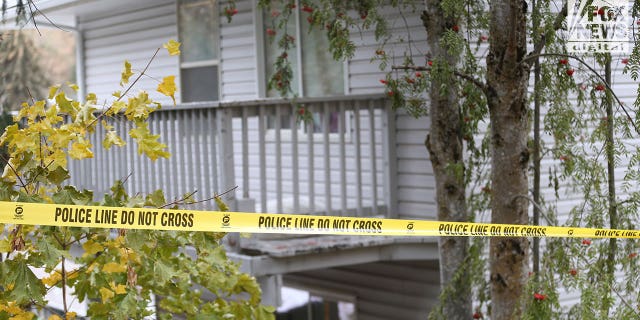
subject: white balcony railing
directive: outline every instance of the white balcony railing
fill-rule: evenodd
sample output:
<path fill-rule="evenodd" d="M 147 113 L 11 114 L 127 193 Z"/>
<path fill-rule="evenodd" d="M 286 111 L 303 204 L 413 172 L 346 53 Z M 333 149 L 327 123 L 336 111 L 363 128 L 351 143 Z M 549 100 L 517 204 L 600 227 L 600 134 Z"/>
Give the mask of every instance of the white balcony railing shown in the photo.
<path fill-rule="evenodd" d="M 225 199 L 236 209 L 260 212 L 299 213 L 364 216 L 388 214 L 393 206 L 393 155 L 394 116 L 382 96 L 350 96 L 324 99 L 300 99 L 296 102 L 310 112 L 312 121 L 299 122 L 298 109 L 289 102 L 281 99 L 224 103 L 197 103 L 168 107 L 153 114 L 150 120 L 150 130 L 161 135 L 161 140 L 169 146 L 172 157 L 154 162 L 137 155 L 135 144 L 129 142 L 125 148 L 106 150 L 96 148 L 95 158 L 87 161 L 71 161 L 70 167 L 74 185 L 94 190 L 98 197 L 107 191 L 116 179 L 127 179 L 126 187 L 130 193 L 148 193 L 162 188 L 170 201 L 197 190 L 196 198 L 203 199 L 237 186 Z M 123 137 L 130 128 L 123 122 L 113 119 L 112 123 Z M 213 209 L 213 202 L 195 205 L 195 209 Z M 93 142 L 98 147 L 103 138 L 99 133 Z"/>

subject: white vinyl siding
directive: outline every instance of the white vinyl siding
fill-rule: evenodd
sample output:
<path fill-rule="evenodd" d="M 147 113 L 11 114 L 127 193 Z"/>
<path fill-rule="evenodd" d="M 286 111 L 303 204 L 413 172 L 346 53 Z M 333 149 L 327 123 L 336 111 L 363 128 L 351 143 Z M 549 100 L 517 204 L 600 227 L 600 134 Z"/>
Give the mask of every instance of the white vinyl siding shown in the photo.
<path fill-rule="evenodd" d="M 237 14 L 233 16 L 231 23 L 227 23 L 226 17 L 221 16 L 221 101 L 236 101 L 241 100 L 254 99 L 258 97 L 258 86 L 257 81 L 258 77 L 257 68 L 257 49 L 254 22 L 255 12 L 255 2 L 251 0 L 241 0 L 236 2 Z"/>
<path fill-rule="evenodd" d="M 83 33 L 84 44 L 86 92 L 94 92 L 98 97 L 99 102 L 112 100 L 111 94 L 115 91 L 125 90 L 119 86 L 124 61 L 128 60 L 132 66 L 132 70 L 139 73 L 143 69 L 155 52 L 156 48 L 160 47 L 170 39 L 177 39 L 177 34 L 175 5 L 173 1 L 160 0 L 150 4 L 146 3 L 144 7 L 136 6 L 132 8 L 125 6 L 122 11 L 104 12 L 101 16 L 79 17 L 79 28 Z M 155 92 L 158 83 L 156 79 L 170 75 L 179 75 L 178 62 L 178 56 L 169 56 L 166 50 L 162 49 L 146 72 L 150 77 L 142 77 L 131 92 L 135 94 L 139 89 L 149 92 L 151 97 L 164 104 L 172 104 L 171 98 L 167 97 Z M 179 91 L 175 96 L 179 102 Z M 175 83 L 180 83 L 177 77 Z M 129 80 L 133 81 L 135 75 Z"/>

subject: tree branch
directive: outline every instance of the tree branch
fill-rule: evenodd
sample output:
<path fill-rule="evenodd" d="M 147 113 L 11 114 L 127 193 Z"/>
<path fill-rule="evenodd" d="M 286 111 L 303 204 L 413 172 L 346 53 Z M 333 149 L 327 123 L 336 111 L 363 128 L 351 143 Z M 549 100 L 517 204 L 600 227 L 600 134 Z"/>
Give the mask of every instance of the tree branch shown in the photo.
<path fill-rule="evenodd" d="M 142 77 L 148 69 L 155 58 L 159 52 L 161 48 L 157 48 L 156 50 L 145 66 L 141 73 L 140 72 L 137 76 L 125 90 L 115 102 L 122 100 L 122 98 L 126 96 L 127 94 Z M 92 122 L 87 125 L 87 128 L 92 126 L 92 125 L 103 117 L 108 112 L 113 108 L 113 104 L 107 108 L 107 109 L 96 117 Z"/>
<path fill-rule="evenodd" d="M 487 88 L 486 84 L 475 78 L 467 74 L 454 70 L 453 74 L 460 78 L 468 81 L 472 83 L 484 92 L 486 92 Z M 428 67 L 416 66 L 392 66 L 392 70 L 402 70 L 425 71 L 429 71 L 432 69 Z"/>
<path fill-rule="evenodd" d="M 563 6 L 563 7 L 554 20 L 553 25 L 553 29 L 556 30 L 562 28 L 562 23 L 565 19 L 567 16 L 568 9 L 567 8 L 567 3 L 565 2 Z M 546 43 L 544 33 L 541 37 L 540 41 L 535 45 L 534 49 L 525 59 L 527 61 L 530 56 L 538 55 L 541 53 Z"/>

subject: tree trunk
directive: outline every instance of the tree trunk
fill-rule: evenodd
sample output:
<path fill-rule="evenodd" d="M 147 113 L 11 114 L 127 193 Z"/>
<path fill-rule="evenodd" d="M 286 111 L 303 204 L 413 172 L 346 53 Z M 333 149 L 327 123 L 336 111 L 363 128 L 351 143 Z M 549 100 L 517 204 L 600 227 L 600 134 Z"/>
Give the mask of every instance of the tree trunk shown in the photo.
<path fill-rule="evenodd" d="M 528 195 L 528 184 L 527 173 L 529 158 L 527 142 L 530 128 L 526 96 L 530 67 L 522 61 L 526 54 L 526 2 L 521 0 L 499 0 L 490 2 L 491 19 L 490 24 L 490 47 L 487 59 L 487 97 L 491 121 L 492 161 L 491 181 L 492 185 L 492 223 L 515 224 L 528 224 L 528 201 L 522 197 Z M 527 275 L 529 255 L 529 240 L 523 237 L 512 238 L 490 238 L 490 261 L 492 320 L 519 319 L 522 311 L 522 297 Z"/>
<path fill-rule="evenodd" d="M 431 128 L 425 144 L 429 151 L 436 182 L 436 192 L 438 220 L 445 221 L 468 221 L 465 196 L 463 146 L 459 100 L 457 95 L 455 78 L 451 76 L 447 81 L 438 81 L 432 78 L 430 94 L 430 110 Z M 471 284 L 468 279 L 469 267 L 465 262 L 468 251 L 469 241 L 467 237 L 441 237 L 439 241 L 440 265 L 440 275 L 441 285 L 444 292 L 441 303 L 442 315 L 447 319 L 470 319 L 472 315 Z M 446 17 L 441 8 L 441 0 L 427 0 L 422 19 L 427 32 L 427 39 L 432 57 L 438 61 L 445 61 L 453 69 L 459 61 L 459 57 L 450 55 L 440 45 L 440 41 L 445 30 L 452 28 L 456 23 L 453 19 Z M 449 89 L 443 96 L 440 89 L 443 85 Z"/>

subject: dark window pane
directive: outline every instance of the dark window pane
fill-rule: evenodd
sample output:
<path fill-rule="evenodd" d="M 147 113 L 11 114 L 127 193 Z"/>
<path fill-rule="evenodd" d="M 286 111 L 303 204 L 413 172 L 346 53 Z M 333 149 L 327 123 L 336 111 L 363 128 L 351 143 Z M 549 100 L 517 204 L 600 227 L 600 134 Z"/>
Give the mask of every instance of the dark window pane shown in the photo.
<path fill-rule="evenodd" d="M 207 101 L 215 101 L 219 100 L 218 77 L 218 66 L 206 66 L 208 67 L 187 68 L 181 70 L 182 102 Z"/>

